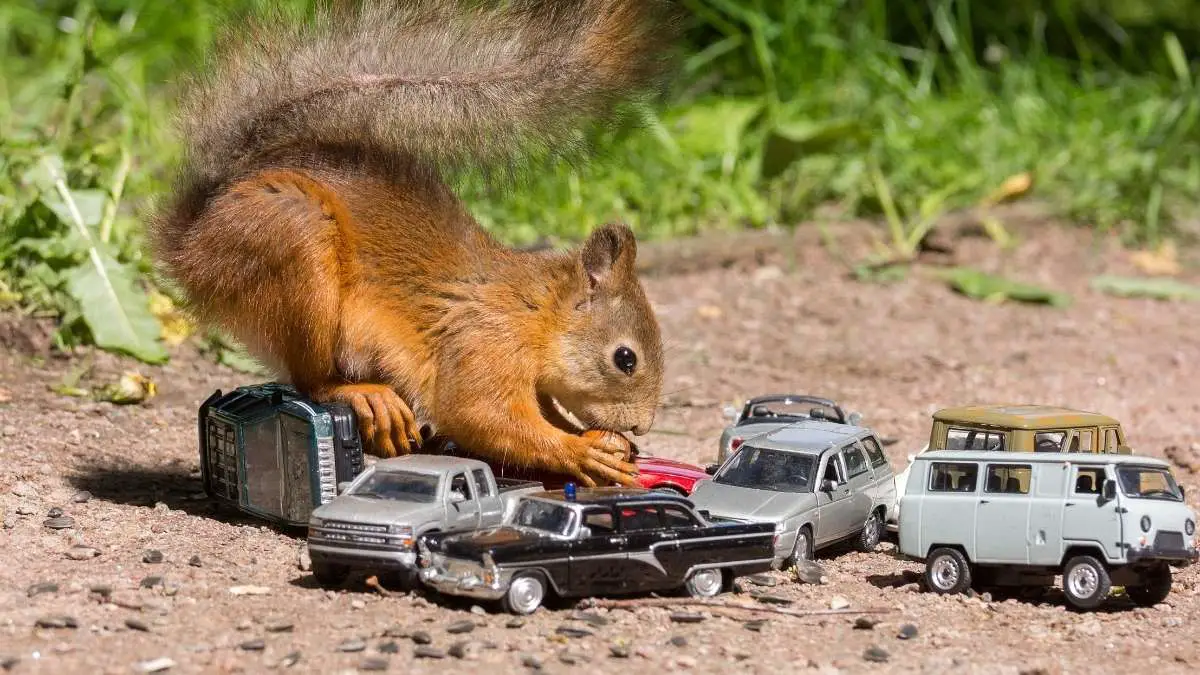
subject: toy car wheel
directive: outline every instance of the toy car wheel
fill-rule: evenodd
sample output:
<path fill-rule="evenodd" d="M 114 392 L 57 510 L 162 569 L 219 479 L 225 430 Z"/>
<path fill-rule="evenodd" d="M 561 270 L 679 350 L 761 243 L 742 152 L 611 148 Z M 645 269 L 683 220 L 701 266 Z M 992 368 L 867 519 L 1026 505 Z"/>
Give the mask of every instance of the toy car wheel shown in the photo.
<path fill-rule="evenodd" d="M 1068 604 L 1077 609 L 1084 610 L 1097 608 L 1107 597 L 1111 589 L 1111 579 L 1103 564 L 1092 555 L 1080 555 L 1069 560 L 1063 569 L 1063 590 Z"/>
<path fill-rule="evenodd" d="M 695 572 L 690 576 L 685 584 L 685 588 L 691 597 L 702 598 L 716 597 L 724 588 L 724 575 L 720 569 L 703 569 Z"/>
<path fill-rule="evenodd" d="M 346 579 L 349 574 L 349 570 L 346 566 L 323 562 L 312 561 L 312 573 L 320 585 L 325 586 L 334 586 L 341 585 Z"/>
<path fill-rule="evenodd" d="M 538 609 L 545 598 L 546 588 L 541 576 L 535 573 L 529 573 L 514 577 L 502 601 L 503 608 L 510 613 L 521 615 L 529 615 Z"/>
<path fill-rule="evenodd" d="M 928 587 L 937 594 L 956 594 L 964 592 L 970 587 L 972 582 L 970 565 L 965 556 L 958 549 L 948 548 L 938 548 L 931 552 L 927 558 L 925 578 Z"/>
<path fill-rule="evenodd" d="M 882 522 L 877 511 L 873 511 L 868 517 L 863 528 L 859 534 L 855 539 L 855 547 L 862 552 L 873 552 L 877 547 L 881 539 L 882 527 Z"/>
<path fill-rule="evenodd" d="M 1165 564 L 1155 566 L 1144 574 L 1142 578 L 1143 583 L 1135 586 L 1127 586 L 1125 590 L 1130 599 L 1140 606 L 1151 607 L 1163 601 L 1169 595 L 1172 585 L 1172 575 L 1169 567 Z"/>
<path fill-rule="evenodd" d="M 813 543 L 811 531 L 806 525 L 799 530 L 790 556 L 787 562 L 787 566 L 795 565 L 799 561 L 813 560 Z"/>

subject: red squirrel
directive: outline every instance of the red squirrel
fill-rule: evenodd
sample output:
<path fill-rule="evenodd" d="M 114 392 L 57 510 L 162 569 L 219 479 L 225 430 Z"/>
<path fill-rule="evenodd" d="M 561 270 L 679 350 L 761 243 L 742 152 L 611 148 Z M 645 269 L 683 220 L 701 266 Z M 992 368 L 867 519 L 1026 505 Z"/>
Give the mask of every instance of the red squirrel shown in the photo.
<path fill-rule="evenodd" d="M 478 224 L 449 186 L 449 174 L 464 167 L 511 174 L 548 157 L 581 154 L 580 129 L 613 118 L 619 104 L 655 91 L 662 79 L 675 10 L 656 0 L 513 1 L 487 4 L 454 0 L 336 4 L 304 22 L 250 20 L 233 25 L 219 42 L 210 68 L 194 79 L 183 102 L 181 120 L 186 152 L 174 194 L 151 224 L 151 249 L 165 277 L 176 285 L 197 318 L 225 330 L 300 391 L 318 401 L 345 401 L 354 408 L 368 451 L 383 458 L 420 449 L 424 425 L 497 465 L 573 477 L 583 485 L 636 484 L 625 431 L 639 436 L 651 430 L 663 383 L 663 356 L 659 324 L 635 271 L 637 240 L 627 225 L 604 224 L 574 250 L 527 252 L 506 247 Z M 581 435 L 586 428 L 616 433 Z"/>

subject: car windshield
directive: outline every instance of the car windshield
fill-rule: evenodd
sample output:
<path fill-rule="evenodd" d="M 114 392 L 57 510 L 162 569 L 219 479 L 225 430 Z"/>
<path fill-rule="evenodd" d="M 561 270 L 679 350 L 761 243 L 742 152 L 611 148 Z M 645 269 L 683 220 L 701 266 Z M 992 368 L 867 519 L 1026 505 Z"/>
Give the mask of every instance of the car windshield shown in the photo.
<path fill-rule="evenodd" d="M 733 486 L 788 492 L 811 492 L 814 458 L 808 455 L 744 445 L 724 466 L 712 479 L 715 483 Z"/>
<path fill-rule="evenodd" d="M 1117 468 L 1118 481 L 1124 494 L 1130 497 L 1137 498 L 1158 499 L 1172 501 L 1183 501 L 1183 497 L 1176 482 L 1170 472 L 1165 469 L 1156 467 L 1121 466 Z"/>
<path fill-rule="evenodd" d="M 351 490 L 350 494 L 362 497 L 419 503 L 431 503 L 435 501 L 439 480 L 439 475 L 426 474 L 407 471 L 377 470 Z"/>
<path fill-rule="evenodd" d="M 783 399 L 766 401 L 752 406 L 748 418 L 762 418 L 781 417 L 808 418 L 839 422 L 841 418 L 836 409 L 832 407 L 807 400 L 784 398 Z"/>
<path fill-rule="evenodd" d="M 563 536 L 568 534 L 573 524 L 573 510 L 565 506 L 546 501 L 531 499 L 524 499 L 515 511 L 512 518 L 512 525 L 529 528 Z"/>

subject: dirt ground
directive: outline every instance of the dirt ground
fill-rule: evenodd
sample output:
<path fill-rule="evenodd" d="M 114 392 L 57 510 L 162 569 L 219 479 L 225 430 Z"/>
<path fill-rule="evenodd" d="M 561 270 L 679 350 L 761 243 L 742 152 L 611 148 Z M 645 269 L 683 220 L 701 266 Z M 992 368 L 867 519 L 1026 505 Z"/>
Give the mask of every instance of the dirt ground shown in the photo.
<path fill-rule="evenodd" d="M 429 673 L 446 671 L 553 672 L 912 672 L 1017 673 L 1188 672 L 1200 665 L 1200 566 L 1179 571 L 1167 602 L 1145 610 L 1115 596 L 1101 612 L 1071 613 L 1056 592 L 1039 602 L 934 596 L 915 583 L 922 566 L 897 559 L 889 542 L 874 554 L 834 551 L 819 556 L 828 580 L 819 586 L 796 583 L 780 572 L 743 590 L 783 595 L 791 609 L 825 609 L 848 602 L 849 614 L 800 618 L 785 615 L 705 612 L 703 622 L 673 622 L 673 608 L 602 610 L 581 617 L 573 607 L 539 611 L 518 627 L 497 610 L 413 595 L 385 597 L 360 584 L 340 591 L 319 590 L 300 564 L 303 539 L 212 507 L 200 491 L 195 416 L 198 405 L 209 393 L 253 381 L 182 347 L 169 365 L 154 369 L 100 354 L 82 385 L 110 381 L 124 369 L 138 369 L 158 382 L 159 395 L 143 405 L 117 406 L 62 396 L 49 389 L 87 361 L 87 356 L 34 358 L 46 339 L 35 325 L 0 316 L 0 662 L 11 673 L 153 672 L 190 673 L 366 671 Z M 901 469 L 929 432 L 929 414 L 939 407 L 977 402 L 1046 402 L 1106 412 L 1123 420 L 1136 452 L 1174 457 L 1192 509 L 1198 508 L 1200 456 L 1200 397 L 1196 395 L 1200 321 L 1195 305 L 1104 297 L 1088 290 L 1088 279 L 1099 272 L 1130 272 L 1130 261 L 1113 242 L 1078 231 L 1031 225 L 1020 229 L 1018 249 L 1004 254 L 975 236 L 945 237 L 953 251 L 930 262 L 959 261 L 1065 290 L 1075 299 L 1069 308 L 989 304 L 964 298 L 924 271 L 887 286 L 854 281 L 836 258 L 863 251 L 862 227 L 835 228 L 836 247 L 819 245 L 814 227 L 804 230 L 792 246 L 783 238 L 716 243 L 719 256 L 648 270 L 647 290 L 658 308 L 669 349 L 666 397 L 654 432 L 642 439 L 644 451 L 701 463 L 714 459 L 724 405 L 763 393 L 796 391 L 837 398 L 893 443 L 887 449 L 893 466 Z M 52 529 L 43 523 L 54 516 L 74 519 L 71 527 Z M 576 638 L 558 632 L 563 626 L 587 629 Z M 660 246 L 659 260 L 683 260 Z M 910 623 L 916 635 L 898 637 Z"/>

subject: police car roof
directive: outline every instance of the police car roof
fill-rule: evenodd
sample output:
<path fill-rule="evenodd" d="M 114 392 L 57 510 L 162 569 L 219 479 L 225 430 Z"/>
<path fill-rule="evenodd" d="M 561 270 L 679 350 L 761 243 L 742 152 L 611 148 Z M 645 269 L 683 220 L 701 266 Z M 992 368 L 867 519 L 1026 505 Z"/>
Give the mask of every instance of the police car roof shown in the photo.
<path fill-rule="evenodd" d="M 658 501 L 671 501 L 690 505 L 690 500 L 678 494 L 644 488 L 620 487 L 603 487 L 589 488 L 581 487 L 576 489 L 574 499 L 568 499 L 564 489 L 542 491 L 530 494 L 529 496 L 548 500 L 570 503 L 601 504 L 626 503 L 649 500 Z"/>

